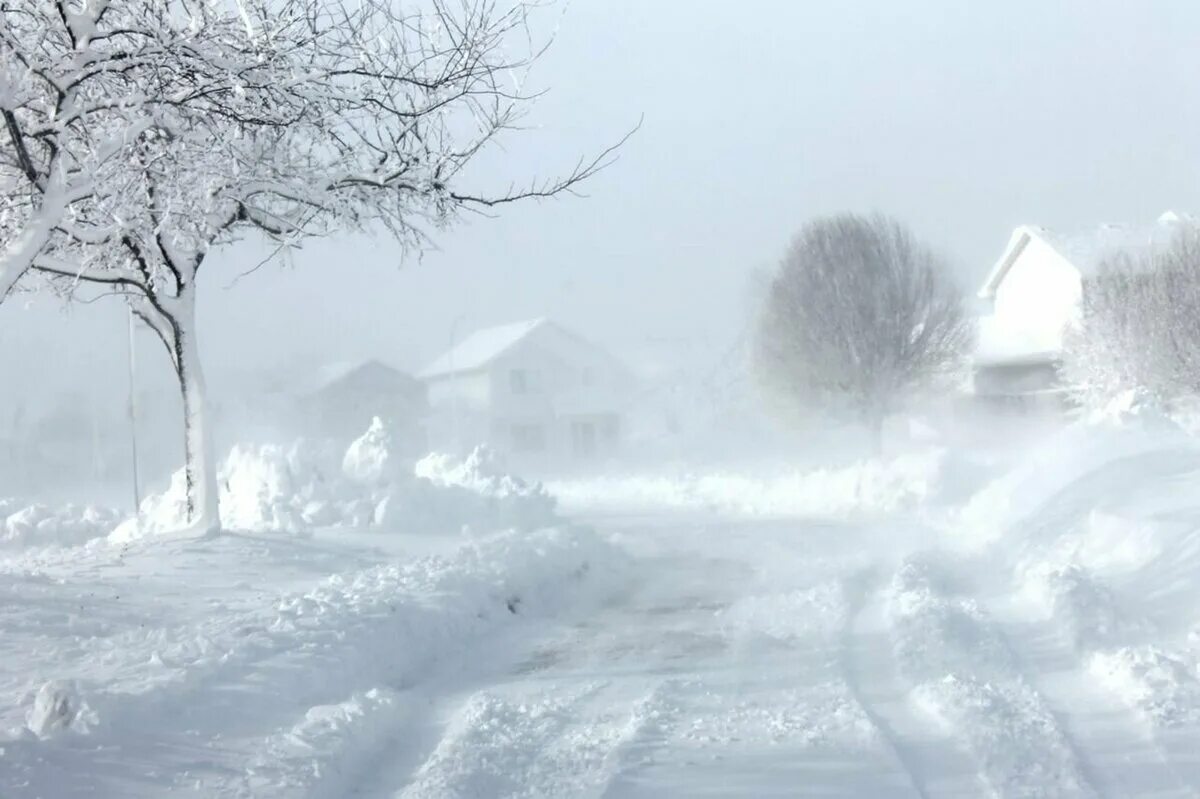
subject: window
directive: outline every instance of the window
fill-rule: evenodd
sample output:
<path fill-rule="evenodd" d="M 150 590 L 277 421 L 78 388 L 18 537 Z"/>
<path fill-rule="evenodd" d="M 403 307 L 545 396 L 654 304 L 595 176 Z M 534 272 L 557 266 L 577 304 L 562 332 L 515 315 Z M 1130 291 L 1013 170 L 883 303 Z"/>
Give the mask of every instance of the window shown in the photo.
<path fill-rule="evenodd" d="M 620 433 L 620 425 L 618 417 L 610 415 L 602 418 L 600 423 L 601 427 L 601 437 L 605 445 L 610 448 L 615 447 L 619 441 Z"/>
<path fill-rule="evenodd" d="M 581 384 L 586 387 L 591 387 L 594 383 L 594 372 L 589 368 L 585 367 L 582 371 L 581 376 Z"/>
<path fill-rule="evenodd" d="M 545 450 L 545 431 L 541 425 L 533 424 L 518 424 L 512 426 L 511 433 L 514 452 L 540 452 Z"/>
<path fill-rule="evenodd" d="M 591 421 L 576 421 L 571 424 L 573 454 L 577 457 L 588 458 L 596 455 L 596 427 Z"/>
<path fill-rule="evenodd" d="M 537 381 L 535 372 L 523 369 L 514 369 L 509 372 L 510 387 L 513 394 L 521 395 L 531 393 L 536 389 Z"/>

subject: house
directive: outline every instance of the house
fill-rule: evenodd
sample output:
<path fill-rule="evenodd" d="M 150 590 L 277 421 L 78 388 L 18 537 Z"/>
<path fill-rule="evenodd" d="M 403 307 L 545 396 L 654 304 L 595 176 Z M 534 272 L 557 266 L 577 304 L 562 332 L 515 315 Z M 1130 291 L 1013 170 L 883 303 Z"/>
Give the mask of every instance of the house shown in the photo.
<path fill-rule="evenodd" d="M 428 409 L 424 384 L 411 375 L 375 359 L 365 361 L 336 363 L 318 370 L 304 383 L 294 388 L 294 401 L 300 429 L 308 436 L 319 436 L 348 441 L 366 430 L 374 416 L 378 416 L 388 422 L 398 443 L 413 453 L 425 450 L 423 422 Z"/>
<path fill-rule="evenodd" d="M 1015 229 L 1004 252 L 986 277 L 978 296 L 990 306 L 990 312 L 980 317 L 973 378 L 975 395 L 986 400 L 1022 405 L 1059 404 L 1062 390 L 1058 377 L 1065 333 L 1078 321 L 1085 281 L 1100 271 L 1107 260 L 1120 255 L 1137 255 L 1168 243 L 1191 218 L 1168 211 L 1153 224 L 1142 228 L 1108 225 L 1076 235 L 1061 235 L 1040 227 L 1024 225 Z"/>
<path fill-rule="evenodd" d="M 477 443 L 486 443 L 501 452 L 521 459 L 544 461 L 592 459 L 617 451 L 622 439 L 624 410 L 632 379 L 621 363 L 602 349 L 547 319 L 537 319 L 479 330 L 444 353 L 417 375 L 427 388 L 431 410 L 429 433 L 433 445 L 457 451 Z"/>

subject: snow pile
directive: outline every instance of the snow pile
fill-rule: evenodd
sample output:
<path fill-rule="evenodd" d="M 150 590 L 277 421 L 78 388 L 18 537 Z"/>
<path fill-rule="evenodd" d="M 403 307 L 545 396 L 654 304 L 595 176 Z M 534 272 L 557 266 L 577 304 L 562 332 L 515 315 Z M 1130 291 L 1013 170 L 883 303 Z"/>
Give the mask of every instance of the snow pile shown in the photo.
<path fill-rule="evenodd" d="M 839 582 L 830 582 L 810 588 L 787 592 L 749 596 L 737 601 L 718 615 L 718 621 L 732 632 L 747 633 L 781 641 L 785 641 L 814 636 L 830 636 L 840 632 L 845 625 L 849 610 L 844 588 Z"/>
<path fill-rule="evenodd" d="M 548 488 L 566 507 L 605 511 L 706 510 L 743 518 L 779 518 L 812 516 L 845 517 L 882 515 L 914 507 L 937 494 L 944 453 L 938 450 L 907 454 L 890 460 L 868 460 L 840 468 L 808 470 L 784 470 L 770 475 L 752 476 L 742 471 L 602 477 L 552 482 Z"/>
<path fill-rule="evenodd" d="M 1088 671 L 1104 687 L 1113 693 L 1153 727 L 1169 727 L 1200 721 L 1200 685 L 1193 669 L 1178 656 L 1152 645 L 1135 647 L 1124 647 L 1114 651 L 1093 654 L 1088 663 Z"/>
<path fill-rule="evenodd" d="M 353 499 L 341 497 L 312 461 L 305 457 L 301 444 L 288 449 L 273 445 L 254 447 L 234 445 L 220 472 L 222 523 L 233 529 L 301 532 L 323 524 L 335 523 L 354 516 Z"/>
<path fill-rule="evenodd" d="M 278 796 L 319 795 L 316 790 L 326 784 L 330 774 L 335 774 L 364 759 L 359 753 L 368 752 L 390 733 L 386 722 L 401 710 L 403 699 L 399 693 L 387 688 L 372 688 L 363 692 L 357 692 L 342 702 L 311 707 L 295 725 L 270 735 L 265 739 L 247 770 L 246 787 L 256 797 Z"/>
<path fill-rule="evenodd" d="M 272 444 L 254 446 L 239 444 L 234 446 L 218 470 L 219 498 L 223 524 L 229 529 L 300 533 L 322 526 L 365 523 L 372 517 L 373 507 L 366 498 L 345 490 L 339 477 L 330 478 L 317 466 L 310 450 L 303 441 L 288 448 Z M 169 487 L 165 492 L 147 497 L 143 502 L 139 521 L 131 518 L 112 531 L 111 541 L 128 541 L 140 535 L 167 533 L 187 528 L 186 474 L 180 469 L 173 476 Z"/>
<path fill-rule="evenodd" d="M 1039 616 L 1054 620 L 1063 630 L 1077 650 L 1084 651 L 1116 640 L 1122 635 L 1138 631 L 1141 626 L 1127 616 L 1111 589 L 1083 567 L 1074 563 L 1061 565 L 1041 561 L 1023 569 L 1021 594 L 1032 606 L 1040 611 Z"/>
<path fill-rule="evenodd" d="M 1162 475 L 1175 474 L 1184 469 L 1200 467 L 1200 445 L 1179 428 L 1147 406 L 1115 404 L 1109 413 L 1071 424 L 1022 457 L 1020 464 L 976 493 L 951 519 L 951 544 L 969 549 L 982 548 L 1015 531 L 1027 540 L 1051 539 L 1082 526 L 1106 498 L 1117 494 L 1126 496 L 1139 487 L 1150 485 Z"/>
<path fill-rule="evenodd" d="M 33 546 L 75 546 L 108 534 L 122 517 L 116 510 L 90 505 L 82 507 L 71 504 L 58 508 L 52 508 L 39 504 L 25 505 L 11 499 L 0 499 L 0 548 L 21 548 Z"/>
<path fill-rule="evenodd" d="M 275 444 L 234 446 L 218 470 L 219 496 L 223 525 L 230 529 L 266 532 L 305 533 L 320 527 L 376 528 L 404 532 L 488 531 L 508 528 L 533 529 L 558 523 L 554 499 L 538 484 L 529 484 L 501 470 L 492 452 L 480 446 L 463 461 L 433 453 L 412 466 L 396 455 L 392 434 L 378 417 L 365 433 L 349 445 L 338 469 L 321 466 L 324 459 L 303 441 L 286 448 Z M 160 534 L 186 528 L 186 481 L 182 470 L 175 474 L 167 491 L 144 500 L 139 523 L 130 519 L 112 532 L 114 541 L 127 541 L 141 534 Z"/>
<path fill-rule="evenodd" d="M 96 721 L 95 715 L 80 696 L 77 686 L 73 683 L 64 681 L 52 681 L 43 684 L 36 694 L 27 716 L 26 726 L 37 738 L 49 738 L 65 730 L 72 730 L 85 734 Z"/>
<path fill-rule="evenodd" d="M 442 496 L 454 497 L 468 510 L 475 505 L 475 513 L 461 513 L 465 525 L 473 519 L 486 519 L 499 526 L 513 526 L 527 529 L 552 523 L 556 520 L 555 509 L 556 501 L 540 483 L 528 483 L 503 471 L 494 452 L 487 447 L 478 446 L 461 462 L 443 454 L 432 453 L 416 463 L 413 471 L 418 481 L 426 481 Z M 426 488 L 425 495 L 434 494 Z"/>
<path fill-rule="evenodd" d="M 380 417 L 376 416 L 372 420 L 366 432 L 350 444 L 342 460 L 342 472 L 347 478 L 361 483 L 374 484 L 385 483 L 401 475 L 405 469 L 395 453 L 395 442 L 386 425 Z"/>

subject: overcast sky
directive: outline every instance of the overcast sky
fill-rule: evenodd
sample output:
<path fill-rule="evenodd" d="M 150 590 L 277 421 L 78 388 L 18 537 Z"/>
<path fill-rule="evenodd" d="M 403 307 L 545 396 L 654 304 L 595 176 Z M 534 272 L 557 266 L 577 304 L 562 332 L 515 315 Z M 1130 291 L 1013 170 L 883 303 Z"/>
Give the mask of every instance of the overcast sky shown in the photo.
<path fill-rule="evenodd" d="M 552 174 L 614 140 L 644 116 L 644 122 L 615 165 L 588 185 L 586 199 L 564 199 L 507 209 L 496 219 L 474 219 L 439 236 L 439 250 L 402 264 L 397 249 L 386 240 L 343 239 L 310 246 L 287 268 L 269 266 L 226 288 L 258 256 L 254 246 L 235 247 L 211 258 L 201 276 L 202 353 L 214 385 L 246 372 L 285 370 L 374 356 L 414 370 L 459 336 L 479 326 L 545 314 L 622 353 L 648 342 L 695 342 L 699 351 L 717 350 L 735 339 L 748 314 L 751 274 L 772 264 L 796 228 L 812 216 L 840 210 L 883 211 L 898 216 L 952 259 L 967 285 L 975 283 L 998 256 L 1013 225 L 1028 221 L 1066 230 L 1106 222 L 1147 222 L 1167 208 L 1200 211 L 1200 4 L 1192 0 L 1077 0 L 792 2 L 784 0 L 572 0 L 559 16 L 556 42 L 534 73 L 538 84 L 552 88 L 528 119 L 532 129 L 513 136 L 475 170 L 476 185 L 505 187 L 507 179 Z M 0 372 L 7 401 L 124 377 L 123 310 L 105 303 L 69 310 L 17 299 L 0 308 Z"/>

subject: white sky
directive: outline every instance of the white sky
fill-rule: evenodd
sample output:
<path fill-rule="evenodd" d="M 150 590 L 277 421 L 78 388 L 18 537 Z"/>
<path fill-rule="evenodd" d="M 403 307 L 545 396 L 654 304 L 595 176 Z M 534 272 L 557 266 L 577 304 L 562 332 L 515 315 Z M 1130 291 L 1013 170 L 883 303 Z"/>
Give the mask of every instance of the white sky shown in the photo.
<path fill-rule="evenodd" d="M 644 115 L 644 124 L 615 165 L 586 188 L 590 197 L 525 205 L 441 234 L 438 251 L 400 267 L 398 251 L 386 240 L 340 239 L 308 247 L 289 268 L 269 266 L 226 290 L 233 276 L 256 260 L 253 246 L 214 255 L 201 276 L 201 345 L 212 383 L 219 387 L 248 372 L 277 371 L 372 355 L 415 370 L 448 344 L 456 318 L 460 337 L 474 327 L 545 314 L 620 352 L 647 343 L 693 342 L 695 352 L 713 352 L 733 339 L 747 318 L 752 270 L 770 266 L 797 227 L 814 215 L 840 210 L 883 211 L 899 217 L 954 260 L 968 284 L 974 284 L 999 254 L 1013 225 L 1027 221 L 1067 230 L 1103 222 L 1147 222 L 1167 208 L 1200 211 L 1200 4 L 1192 0 L 1024 0 L 989 3 L 937 0 L 828 2 L 675 0 L 572 0 L 561 17 L 557 40 L 535 74 L 552 91 L 533 112 L 533 126 L 480 164 L 475 177 L 485 186 L 557 171 L 612 141 Z M 88 391 L 124 380 L 123 311 L 111 303 L 73 309 L 16 299 L 0 309 L 0 386 L 4 404 L 36 402 L 69 386 Z"/>

